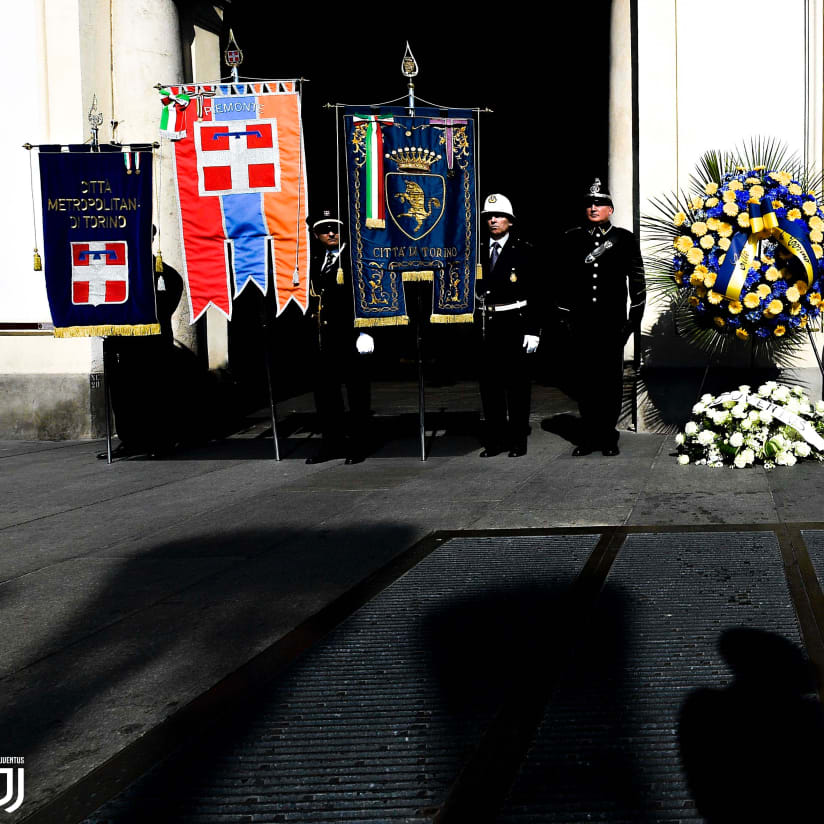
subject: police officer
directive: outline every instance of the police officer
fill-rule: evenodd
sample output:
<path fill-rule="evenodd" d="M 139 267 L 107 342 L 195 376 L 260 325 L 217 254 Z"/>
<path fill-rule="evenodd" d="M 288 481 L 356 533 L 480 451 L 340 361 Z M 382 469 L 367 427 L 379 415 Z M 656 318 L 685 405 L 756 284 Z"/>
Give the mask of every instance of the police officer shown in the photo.
<path fill-rule="evenodd" d="M 491 457 L 508 450 L 509 457 L 519 457 L 527 453 L 531 388 L 527 356 L 537 350 L 541 328 L 537 316 L 539 302 L 535 296 L 537 285 L 532 246 L 516 236 L 512 229 L 515 219 L 510 199 L 500 194 L 491 194 L 485 200 L 482 212 L 488 234 L 488 242 L 481 247 L 482 278 L 478 284 L 482 331 L 480 389 L 486 427 L 484 445 L 480 457 Z"/>
<path fill-rule="evenodd" d="M 347 465 L 363 462 L 367 451 L 367 428 L 371 397 L 368 367 L 363 358 L 375 350 L 372 336 L 354 329 L 354 301 L 349 254 L 345 245 L 340 243 L 341 222 L 327 209 L 308 219 L 316 242 L 310 263 L 310 297 L 309 308 L 314 395 L 322 437 L 321 445 L 317 453 L 305 459 L 307 464 L 319 463 L 343 456 Z M 343 394 L 345 385 L 351 422 L 346 427 Z"/>
<path fill-rule="evenodd" d="M 568 329 L 583 433 L 572 455 L 583 456 L 600 449 L 605 456 L 619 455 L 617 423 L 621 409 L 623 382 L 623 349 L 630 335 L 639 329 L 645 306 L 645 283 L 643 266 L 638 242 L 630 231 L 614 226 L 611 222 L 614 207 L 609 191 L 596 177 L 582 203 L 584 223 L 567 231 L 562 240 L 562 282 L 555 284 L 560 323 Z"/>

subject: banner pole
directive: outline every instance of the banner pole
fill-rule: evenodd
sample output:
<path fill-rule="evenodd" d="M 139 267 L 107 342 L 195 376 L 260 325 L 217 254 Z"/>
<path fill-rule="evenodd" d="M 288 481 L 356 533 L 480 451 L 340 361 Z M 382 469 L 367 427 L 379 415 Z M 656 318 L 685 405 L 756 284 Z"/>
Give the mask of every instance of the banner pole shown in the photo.
<path fill-rule="evenodd" d="M 264 334 L 264 344 L 265 366 L 269 399 L 271 421 L 272 425 L 274 453 L 276 462 L 281 460 L 279 448 L 279 443 L 277 430 L 276 407 L 274 396 L 271 368 L 271 361 L 269 349 L 269 327 L 266 322 L 264 313 L 262 314 L 261 321 Z M 265 302 L 261 312 L 265 313 Z"/>
<path fill-rule="evenodd" d="M 822 375 L 822 379 L 824 379 L 824 363 L 822 363 L 822 358 L 819 354 L 817 349 L 812 331 L 808 325 L 807 330 L 808 336 L 812 350 L 817 362 L 820 371 Z"/>
<path fill-rule="evenodd" d="M 108 369 L 109 353 L 107 343 L 108 339 L 104 336 L 102 340 L 103 352 L 103 377 L 104 401 L 106 432 L 107 454 L 107 464 L 112 464 L 112 436 L 111 417 L 112 415 L 110 386 L 108 374 Z"/>

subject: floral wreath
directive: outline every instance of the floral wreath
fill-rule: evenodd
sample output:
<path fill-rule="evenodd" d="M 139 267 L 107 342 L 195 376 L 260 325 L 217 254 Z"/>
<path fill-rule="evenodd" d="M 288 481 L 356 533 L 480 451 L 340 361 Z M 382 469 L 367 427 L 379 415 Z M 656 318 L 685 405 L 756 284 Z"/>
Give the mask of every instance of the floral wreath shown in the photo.
<path fill-rule="evenodd" d="M 798 344 L 798 334 L 820 315 L 824 269 L 824 214 L 814 191 L 817 182 L 794 161 L 784 161 L 784 150 L 770 142 L 753 144 L 743 166 L 733 154 L 722 156 L 712 151 L 705 156 L 691 179 L 693 194 L 652 200 L 660 214 L 644 218 L 645 238 L 652 243 L 655 255 L 648 263 L 651 290 L 666 294 L 676 303 L 676 316 L 695 342 L 715 349 L 719 341 L 750 340 L 777 354 Z M 765 154 L 767 163 L 752 162 Z"/>

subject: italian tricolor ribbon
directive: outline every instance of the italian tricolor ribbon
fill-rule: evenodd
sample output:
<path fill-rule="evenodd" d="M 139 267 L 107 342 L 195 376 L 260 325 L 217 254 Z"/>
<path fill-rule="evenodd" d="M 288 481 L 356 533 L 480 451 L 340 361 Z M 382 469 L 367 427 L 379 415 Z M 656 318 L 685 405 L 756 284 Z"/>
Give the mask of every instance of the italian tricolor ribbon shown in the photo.
<path fill-rule="evenodd" d="M 366 228 L 373 228 L 382 229 L 386 227 L 385 202 L 383 195 L 383 145 L 382 124 L 394 124 L 394 117 L 390 115 L 355 115 L 352 120 L 356 124 L 366 124 L 366 137 L 365 141 L 366 151 L 365 165 L 366 171 L 365 179 L 366 195 L 365 203 L 366 213 Z"/>
<path fill-rule="evenodd" d="M 185 92 L 180 92 L 176 89 L 160 88 L 161 101 L 163 108 L 161 115 L 160 127 L 161 135 L 170 139 L 177 140 L 183 138 L 186 134 L 184 113 L 190 102 L 190 95 Z"/>

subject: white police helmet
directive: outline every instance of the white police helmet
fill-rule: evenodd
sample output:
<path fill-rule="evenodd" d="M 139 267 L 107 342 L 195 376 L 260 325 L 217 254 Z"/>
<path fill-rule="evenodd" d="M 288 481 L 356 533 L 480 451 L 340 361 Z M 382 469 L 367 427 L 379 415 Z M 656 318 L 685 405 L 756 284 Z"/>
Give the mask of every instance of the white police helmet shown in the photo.
<path fill-rule="evenodd" d="M 499 194 L 491 194 L 485 199 L 483 207 L 482 214 L 500 214 L 505 215 L 514 220 L 515 218 L 510 200 L 506 196 Z"/>

